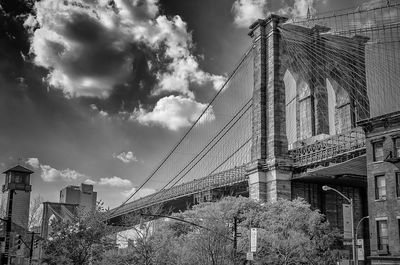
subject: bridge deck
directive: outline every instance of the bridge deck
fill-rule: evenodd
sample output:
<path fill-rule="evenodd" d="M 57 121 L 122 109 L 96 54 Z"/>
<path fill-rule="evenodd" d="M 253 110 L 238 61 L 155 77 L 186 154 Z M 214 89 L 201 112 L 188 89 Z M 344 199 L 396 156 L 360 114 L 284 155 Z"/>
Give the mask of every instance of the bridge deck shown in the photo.
<path fill-rule="evenodd" d="M 293 167 L 296 169 L 313 168 L 331 162 L 343 162 L 358 156 L 365 154 L 365 137 L 364 133 L 359 127 L 349 132 L 332 136 L 298 148 L 289 151 L 289 155 L 293 160 Z M 113 212 L 109 217 L 109 219 L 133 212 L 137 210 L 152 206 L 157 204 L 187 196 L 204 191 L 228 186 L 247 181 L 246 170 L 246 163 L 244 165 L 214 174 L 169 188 L 138 199 L 132 202 L 126 204 Z"/>
<path fill-rule="evenodd" d="M 183 197 L 203 191 L 228 186 L 242 182 L 247 181 L 246 170 L 246 164 L 239 167 L 237 167 L 198 179 L 172 187 L 173 188 L 166 189 L 141 198 L 126 204 L 112 213 L 108 218 L 109 219 L 136 211 L 137 210 L 152 206 L 161 203 Z"/>

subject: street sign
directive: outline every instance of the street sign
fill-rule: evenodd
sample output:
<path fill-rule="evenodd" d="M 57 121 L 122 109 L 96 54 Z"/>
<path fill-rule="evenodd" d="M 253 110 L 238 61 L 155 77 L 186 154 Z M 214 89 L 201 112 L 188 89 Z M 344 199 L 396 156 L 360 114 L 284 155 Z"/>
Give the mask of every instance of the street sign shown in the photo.
<path fill-rule="evenodd" d="M 352 239 L 352 229 L 351 210 L 351 205 L 349 204 L 343 204 L 343 223 L 344 231 L 343 238 L 346 239 Z"/>
<path fill-rule="evenodd" d="M 250 245 L 250 251 L 252 252 L 256 252 L 257 248 L 257 228 L 251 228 L 251 232 Z"/>
<path fill-rule="evenodd" d="M 346 246 L 351 246 L 352 245 L 352 241 L 343 241 L 343 245 Z"/>
<path fill-rule="evenodd" d="M 246 260 L 247 260 L 251 261 L 255 259 L 254 258 L 253 252 L 247 252 Z"/>
<path fill-rule="evenodd" d="M 357 254 L 358 260 L 363 261 L 365 260 L 364 255 L 365 257 L 364 250 L 364 240 L 362 239 L 357 239 Z"/>

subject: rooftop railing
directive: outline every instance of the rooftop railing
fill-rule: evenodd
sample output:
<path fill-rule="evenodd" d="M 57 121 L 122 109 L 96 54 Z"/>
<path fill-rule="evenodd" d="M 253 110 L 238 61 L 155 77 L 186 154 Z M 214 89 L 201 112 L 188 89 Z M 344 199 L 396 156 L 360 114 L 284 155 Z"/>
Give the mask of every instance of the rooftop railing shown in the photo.
<path fill-rule="evenodd" d="M 293 159 L 295 167 L 299 167 L 311 165 L 316 164 L 322 162 L 333 160 L 337 158 L 356 153 L 359 153 L 365 150 L 365 134 L 361 128 L 355 128 L 355 129 L 347 133 L 340 134 L 329 137 L 322 140 L 317 141 L 313 143 L 302 146 L 289 151 L 290 157 Z"/>

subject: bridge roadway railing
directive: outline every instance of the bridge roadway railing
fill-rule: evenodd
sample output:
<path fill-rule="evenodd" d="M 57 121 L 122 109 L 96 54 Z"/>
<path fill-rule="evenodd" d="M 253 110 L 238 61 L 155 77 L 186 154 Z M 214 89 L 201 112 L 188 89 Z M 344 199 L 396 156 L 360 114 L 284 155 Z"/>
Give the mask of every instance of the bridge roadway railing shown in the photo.
<path fill-rule="evenodd" d="M 289 156 L 293 159 L 295 167 L 301 167 L 313 165 L 323 162 L 335 161 L 340 158 L 346 160 L 346 158 L 354 157 L 354 155 L 365 153 L 365 134 L 361 128 L 356 128 L 349 132 L 332 136 L 315 142 L 314 143 L 302 146 L 289 151 Z"/>
<path fill-rule="evenodd" d="M 109 219 L 142 209 L 150 206 L 193 194 L 203 191 L 227 186 L 242 182 L 247 181 L 246 170 L 246 163 L 244 165 L 210 175 L 203 178 L 184 183 L 146 196 L 126 204 L 112 213 L 108 218 Z"/>

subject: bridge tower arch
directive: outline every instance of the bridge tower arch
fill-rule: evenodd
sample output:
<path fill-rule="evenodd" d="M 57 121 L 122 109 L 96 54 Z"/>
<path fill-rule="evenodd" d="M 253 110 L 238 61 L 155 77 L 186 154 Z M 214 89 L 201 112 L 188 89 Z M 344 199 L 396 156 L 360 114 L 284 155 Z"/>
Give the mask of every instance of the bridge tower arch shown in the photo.
<path fill-rule="evenodd" d="M 302 144 L 322 140 L 339 133 L 348 132 L 354 128 L 356 121 L 369 115 L 369 105 L 366 90 L 365 66 L 363 49 L 367 39 L 359 36 L 349 37 L 338 36 L 329 34 L 329 28 L 316 25 L 311 28 L 304 27 L 286 23 L 287 19 L 277 15 L 271 15 L 267 18 L 258 20 L 250 26 L 250 35 L 253 45 L 254 81 L 253 86 L 251 163 L 247 167 L 247 173 L 249 181 L 249 196 L 255 200 L 266 201 L 272 201 L 282 198 L 291 199 L 291 181 L 294 169 L 292 161 L 289 155 L 289 149 Z M 296 47 L 290 47 L 290 42 L 286 39 L 295 38 Z M 296 54 L 291 58 L 289 50 L 294 50 Z M 288 88 L 288 83 L 295 87 Z"/>

